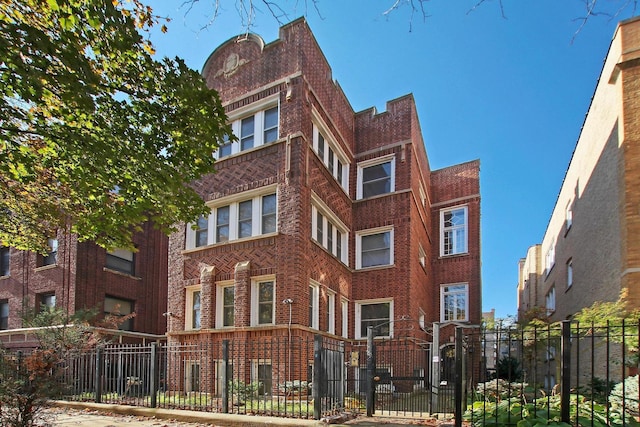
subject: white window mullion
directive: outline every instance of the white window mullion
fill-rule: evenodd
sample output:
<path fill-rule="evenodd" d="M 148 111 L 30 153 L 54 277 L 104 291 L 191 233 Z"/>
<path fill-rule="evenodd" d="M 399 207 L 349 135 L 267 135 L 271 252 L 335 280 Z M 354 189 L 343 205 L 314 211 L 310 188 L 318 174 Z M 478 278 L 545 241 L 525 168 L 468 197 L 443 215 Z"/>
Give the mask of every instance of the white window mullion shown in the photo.
<path fill-rule="evenodd" d="M 252 200 L 252 230 L 251 235 L 256 236 L 261 234 L 261 207 L 262 197 L 257 197 Z"/>
<path fill-rule="evenodd" d="M 317 242 L 317 208 L 314 206 L 312 206 L 312 239 L 316 240 Z"/>
<path fill-rule="evenodd" d="M 342 335 L 344 338 L 348 338 L 348 302 L 346 299 L 342 299 L 341 304 L 342 316 L 341 320 L 342 324 Z"/>
<path fill-rule="evenodd" d="M 255 114 L 254 121 L 254 128 L 255 132 L 254 147 L 260 146 L 264 144 L 264 111 L 260 111 Z"/>
<path fill-rule="evenodd" d="M 238 203 L 231 203 L 229 206 L 229 241 L 238 239 Z"/>
<path fill-rule="evenodd" d="M 327 233 L 328 229 L 327 222 L 327 217 L 323 215 L 322 219 L 322 223 L 323 237 L 322 246 L 325 248 L 327 248 L 328 237 Z"/>
<path fill-rule="evenodd" d="M 208 227 L 207 238 L 208 244 L 211 244 L 215 242 L 215 229 L 216 231 L 215 224 L 215 210 L 211 210 L 213 211 L 209 214 L 208 221 Z"/>

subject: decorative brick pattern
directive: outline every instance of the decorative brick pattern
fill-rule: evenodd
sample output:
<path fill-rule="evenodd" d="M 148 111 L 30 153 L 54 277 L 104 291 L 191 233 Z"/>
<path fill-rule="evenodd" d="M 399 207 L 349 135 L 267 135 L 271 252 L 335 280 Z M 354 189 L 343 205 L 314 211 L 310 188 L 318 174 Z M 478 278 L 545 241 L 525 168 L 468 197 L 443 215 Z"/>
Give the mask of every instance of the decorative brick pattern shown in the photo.
<path fill-rule="evenodd" d="M 341 335 L 343 322 L 348 322 L 349 337 L 354 338 L 356 305 L 359 300 L 394 299 L 394 318 L 404 318 L 412 327 L 396 327 L 395 336 L 428 337 L 416 326 L 422 313 L 427 323 L 440 321 L 440 285 L 452 280 L 470 283 L 470 323 L 479 323 L 481 310 L 479 162 L 475 161 L 431 173 L 412 94 L 387 102 L 387 111 L 378 113 L 373 109 L 355 113 L 341 89 L 331 78 L 331 69 L 305 21 L 301 19 L 281 28 L 279 40 L 267 44 L 256 35 L 231 40 L 216 49 L 205 64 L 203 73 L 209 86 L 218 90 L 229 113 L 277 93 L 279 101 L 279 139 L 274 143 L 218 160 L 216 173 L 192 184 L 206 200 L 214 203 L 218 198 L 276 184 L 278 205 L 277 234 L 260 236 L 184 251 L 185 230 L 181 230 L 170 237 L 169 270 L 169 310 L 184 316 L 185 287 L 200 283 L 199 273 L 203 265 L 215 266 L 215 282 L 233 280 L 235 287 L 235 329 L 207 330 L 200 333 L 202 341 L 211 333 L 219 339 L 231 333 L 248 339 L 283 332 L 282 327 L 291 324 L 294 332 L 304 334 L 318 332 L 309 328 L 310 282 L 320 284 L 318 312 L 320 332 L 327 333 L 329 295 L 335 295 L 335 332 Z M 439 259 L 439 209 L 458 200 L 469 206 L 469 250 L 467 254 L 449 259 Z M 349 229 L 348 244 L 342 249 L 348 252 L 348 264 L 344 264 L 312 238 L 312 194 Z M 356 201 L 358 163 L 388 155 L 395 156 L 395 192 Z M 356 233 L 377 227 L 393 227 L 393 265 L 356 270 Z M 321 118 L 350 163 L 349 192 L 345 192 L 313 150 L 313 132 L 312 111 Z M 259 276 L 276 277 L 275 326 L 251 327 L 251 279 Z M 179 322 L 175 322 L 170 339 L 186 340 Z M 348 300 L 348 317 L 343 320 L 340 301 Z M 424 267 L 420 262 L 420 247 L 425 255 Z M 208 309 L 215 313 L 215 300 Z M 291 305 L 282 303 L 286 299 L 294 300 Z"/>

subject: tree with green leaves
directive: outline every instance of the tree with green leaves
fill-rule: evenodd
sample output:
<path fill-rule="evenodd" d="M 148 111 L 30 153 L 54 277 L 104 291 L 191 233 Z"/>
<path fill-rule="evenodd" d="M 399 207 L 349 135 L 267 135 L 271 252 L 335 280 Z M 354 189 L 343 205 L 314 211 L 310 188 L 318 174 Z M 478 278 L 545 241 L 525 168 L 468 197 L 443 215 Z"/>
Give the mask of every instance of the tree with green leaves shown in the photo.
<path fill-rule="evenodd" d="M 143 35 L 160 20 L 138 0 L 0 0 L 0 244 L 26 250 L 46 251 L 46 241 L 60 228 L 68 228 L 82 240 L 91 240 L 106 248 L 131 248 L 133 234 L 144 221 L 151 221 L 164 232 L 172 232 L 175 223 L 193 220 L 208 211 L 202 200 L 188 184 L 214 170 L 213 153 L 225 136 L 232 134 L 217 92 L 208 89 L 200 73 L 188 68 L 181 59 L 155 59 L 152 45 Z"/>
<path fill-rule="evenodd" d="M 113 340 L 120 325 L 134 315 L 120 316 L 116 313 L 100 317 L 98 309 L 80 310 L 70 316 L 62 308 L 44 308 L 24 313 L 24 322 L 27 327 L 34 328 L 34 335 L 38 342 L 37 348 L 25 353 L 6 350 L 0 344 L 0 426 L 29 427 L 42 425 L 45 414 L 44 410 L 49 399 L 63 397 L 68 383 L 68 363 L 84 352 L 109 343 Z"/>

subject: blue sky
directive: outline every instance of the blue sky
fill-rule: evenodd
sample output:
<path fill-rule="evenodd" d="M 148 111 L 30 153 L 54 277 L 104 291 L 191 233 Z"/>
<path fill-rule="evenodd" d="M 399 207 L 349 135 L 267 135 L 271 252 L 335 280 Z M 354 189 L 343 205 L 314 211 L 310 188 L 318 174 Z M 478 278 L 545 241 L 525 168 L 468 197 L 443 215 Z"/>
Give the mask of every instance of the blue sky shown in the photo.
<path fill-rule="evenodd" d="M 517 263 L 530 246 L 541 241 L 599 76 L 617 21 L 608 17 L 595 17 L 574 37 L 581 24 L 577 19 L 585 15 L 583 0 L 503 0 L 506 18 L 502 17 L 498 0 L 491 0 L 469 13 L 478 0 L 444 0 L 424 2 L 429 15 L 425 23 L 417 14 L 410 25 L 410 10 L 404 6 L 387 17 L 382 14 L 396 0 L 319 0 L 320 17 L 313 8 L 295 10 L 295 4 L 304 5 L 303 1 L 281 0 L 291 19 L 305 15 L 339 83 L 356 112 L 373 106 L 383 112 L 387 101 L 412 92 L 416 102 L 431 168 L 437 169 L 474 159 L 481 160 L 483 311 L 495 308 L 499 318 L 516 313 Z M 207 27 L 213 2 L 201 1 L 188 13 L 181 0 L 156 0 L 148 2 L 158 14 L 171 17 L 168 33 L 151 36 L 159 55 L 184 58 L 189 67 L 200 70 L 209 54 L 220 44 L 245 30 L 231 0 L 221 2 L 226 9 Z M 258 11 L 253 31 L 269 43 L 277 38 L 279 25 L 265 9 Z M 621 15 L 619 19 L 630 18 L 630 10 Z"/>

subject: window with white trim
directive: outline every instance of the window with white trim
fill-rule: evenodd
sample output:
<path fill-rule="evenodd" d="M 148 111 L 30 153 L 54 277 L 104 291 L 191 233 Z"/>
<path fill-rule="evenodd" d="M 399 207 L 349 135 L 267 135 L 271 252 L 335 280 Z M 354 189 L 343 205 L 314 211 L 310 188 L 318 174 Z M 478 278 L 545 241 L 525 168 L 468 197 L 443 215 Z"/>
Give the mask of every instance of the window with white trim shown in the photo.
<path fill-rule="evenodd" d="M 195 237 L 195 247 L 207 246 L 208 242 L 208 216 L 201 215 L 196 224 Z"/>
<path fill-rule="evenodd" d="M 200 284 L 195 286 L 186 287 L 185 322 L 185 330 L 196 330 L 201 328 L 201 288 Z"/>
<path fill-rule="evenodd" d="M 469 320 L 468 315 L 468 304 L 469 300 L 468 295 L 468 284 L 460 283 L 462 284 L 449 284 L 441 286 L 441 322 L 456 321 L 464 322 Z"/>
<path fill-rule="evenodd" d="M 259 395 L 271 394 L 273 385 L 272 363 L 270 359 L 259 359 L 252 361 L 251 377 L 253 382 L 258 384 L 258 390 L 256 390 Z"/>
<path fill-rule="evenodd" d="M 314 122 L 313 133 L 313 149 L 331 174 L 341 186 L 344 190 L 348 192 L 349 164 L 344 153 L 340 148 L 331 134 L 324 125 L 318 125 Z M 314 121 L 320 122 L 316 115 L 314 115 Z"/>
<path fill-rule="evenodd" d="M 360 231 L 356 235 L 356 268 L 358 269 L 388 265 L 393 265 L 394 259 L 393 239 L 394 233 L 393 226 Z"/>
<path fill-rule="evenodd" d="M 189 360 L 185 360 L 185 391 L 190 392 L 200 392 L 200 363 L 197 361 Z"/>
<path fill-rule="evenodd" d="M 426 268 L 426 254 L 421 244 L 419 244 L 418 251 L 418 256 L 419 262 L 421 266 Z"/>
<path fill-rule="evenodd" d="M 395 192 L 395 156 L 391 155 L 362 162 L 358 164 L 357 175 L 357 199 L 362 199 L 384 194 Z"/>
<path fill-rule="evenodd" d="M 546 295 L 545 300 L 545 305 L 547 312 L 548 315 L 551 315 L 554 311 L 555 313 L 556 305 L 556 298 L 555 285 L 553 285 L 549 290 Z"/>
<path fill-rule="evenodd" d="M 233 281 L 226 281 L 228 282 L 218 283 L 216 287 L 216 327 L 219 328 L 233 327 L 235 319 L 235 287 Z"/>
<path fill-rule="evenodd" d="M 335 306 L 336 302 L 335 293 L 331 292 L 332 291 L 327 291 L 327 308 L 326 312 L 327 318 L 327 332 L 332 333 L 330 334 L 335 334 Z"/>
<path fill-rule="evenodd" d="M 135 257 L 133 252 L 129 250 L 125 249 L 115 249 L 111 251 L 108 251 L 106 255 L 106 268 L 130 275 L 134 275 L 135 271 L 134 264 Z"/>
<path fill-rule="evenodd" d="M 554 266 L 555 264 L 555 239 L 553 239 L 548 249 L 547 250 L 545 257 L 545 266 L 546 274 L 550 274 L 549 273 Z"/>
<path fill-rule="evenodd" d="M 440 245 L 440 252 L 441 256 L 446 256 L 467 253 L 468 227 L 468 210 L 466 206 L 449 209 L 444 209 L 440 211 L 440 228 L 441 232 Z"/>
<path fill-rule="evenodd" d="M 348 332 L 349 328 L 348 321 L 348 300 L 344 299 L 341 299 L 341 308 L 342 316 L 341 314 L 342 331 L 342 335 L 344 338 L 348 338 Z"/>
<path fill-rule="evenodd" d="M 238 138 L 234 141 L 230 141 L 225 135 L 224 141 L 215 154 L 215 158 L 221 158 L 257 147 L 271 143 L 278 139 L 279 125 L 279 110 L 278 105 L 272 105 L 260 111 L 253 112 L 232 122 L 231 126 L 233 133 Z"/>
<path fill-rule="evenodd" d="M 569 259 L 567 262 L 567 288 L 569 288 L 572 286 L 573 282 L 573 263 L 572 259 Z"/>
<path fill-rule="evenodd" d="M 347 248 L 348 240 L 348 235 L 347 228 L 329 208 L 314 194 L 312 197 L 312 238 L 333 255 L 345 264 L 348 264 L 348 252 Z"/>
<path fill-rule="evenodd" d="M 308 326 L 314 329 L 319 329 L 319 303 L 320 287 L 318 283 L 312 282 L 309 286 L 309 321 Z"/>
<path fill-rule="evenodd" d="M 420 183 L 419 188 L 420 199 L 423 206 L 424 207 L 428 206 L 427 205 L 427 200 L 426 193 L 424 187 L 422 183 Z"/>
<path fill-rule="evenodd" d="M 186 233 L 186 250 L 213 244 L 254 237 L 277 232 L 277 196 L 275 192 L 275 186 L 269 186 L 268 188 L 237 194 L 217 200 L 215 206 L 211 206 L 211 214 L 207 217 L 201 217 L 195 227 L 191 224 L 187 224 Z"/>
<path fill-rule="evenodd" d="M 367 331 L 369 326 L 373 327 L 373 331 L 374 337 L 391 337 L 393 328 L 393 299 L 383 299 L 381 300 L 365 300 L 356 302 L 356 332 L 355 330 L 356 339 L 362 339 L 367 337 Z"/>
<path fill-rule="evenodd" d="M 565 221 L 566 231 L 567 231 L 571 228 L 573 220 L 573 201 L 569 201 L 567 204 L 565 211 Z"/>
<path fill-rule="evenodd" d="M 275 279 L 252 279 L 252 294 L 251 298 L 252 302 L 252 307 L 251 326 L 270 325 L 275 323 Z"/>

